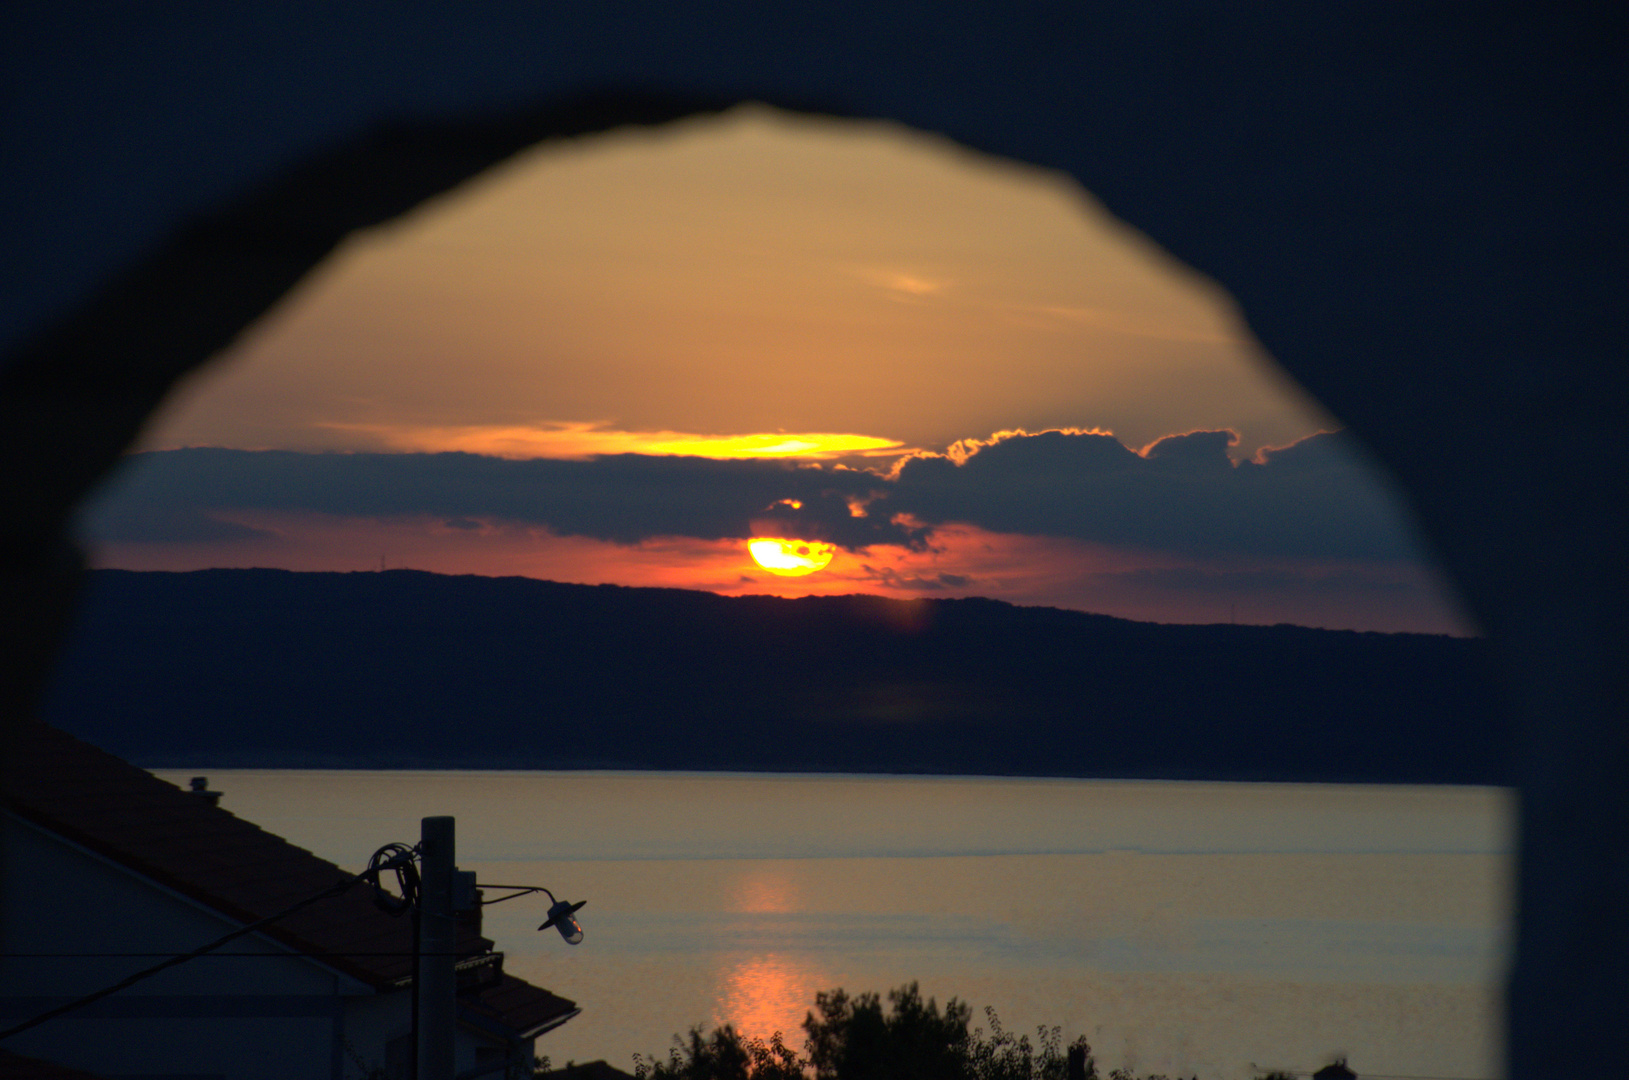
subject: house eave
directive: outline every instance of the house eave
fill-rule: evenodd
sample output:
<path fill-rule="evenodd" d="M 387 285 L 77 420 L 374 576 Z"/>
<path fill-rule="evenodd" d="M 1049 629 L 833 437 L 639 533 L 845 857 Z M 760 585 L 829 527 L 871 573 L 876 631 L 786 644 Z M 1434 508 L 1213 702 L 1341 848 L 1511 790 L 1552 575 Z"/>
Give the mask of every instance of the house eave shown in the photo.
<path fill-rule="evenodd" d="M 459 1012 L 459 1022 L 477 1033 L 505 1042 L 526 1041 L 558 1028 L 581 1013 L 581 1007 L 573 1007 L 569 1011 L 539 1022 L 526 1029 L 514 1029 L 491 1017 L 461 1008 Z"/>

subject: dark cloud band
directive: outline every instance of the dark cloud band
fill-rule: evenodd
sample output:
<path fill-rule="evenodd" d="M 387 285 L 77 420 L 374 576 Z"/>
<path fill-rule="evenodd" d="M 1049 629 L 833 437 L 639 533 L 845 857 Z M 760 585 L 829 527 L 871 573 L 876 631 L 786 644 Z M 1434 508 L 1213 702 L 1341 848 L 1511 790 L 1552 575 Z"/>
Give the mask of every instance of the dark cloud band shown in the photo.
<path fill-rule="evenodd" d="M 923 532 L 879 517 L 855 518 L 848 505 L 886 491 L 889 482 L 871 472 L 761 460 L 723 460 L 626 454 L 586 460 L 512 460 L 461 453 L 414 454 L 318 453 L 197 448 L 135 455 L 82 515 L 82 533 L 90 539 L 183 542 L 221 539 L 221 525 L 210 514 L 235 511 L 297 511 L 380 518 L 426 515 L 456 521 L 487 518 L 548 527 L 557 533 L 630 544 L 655 536 L 684 536 L 705 539 L 748 538 L 756 521 L 784 527 L 789 535 L 828 540 L 853 549 L 873 544 L 921 545 Z"/>
<path fill-rule="evenodd" d="M 1235 437 L 1224 430 L 1165 437 L 1140 456 L 1109 435 L 1054 432 L 1015 436 L 984 446 L 960 464 L 947 458 L 927 456 L 906 460 L 890 493 L 889 506 L 926 523 L 963 522 L 996 532 L 1069 537 L 1091 542 L 1200 556 L 1231 554 L 1325 558 L 1397 559 L 1418 557 L 1414 531 L 1401 510 L 1401 500 L 1345 434 L 1319 434 L 1235 467 L 1226 454 Z"/>
<path fill-rule="evenodd" d="M 630 544 L 661 535 L 736 540 L 769 532 L 836 543 L 851 550 L 878 544 L 925 545 L 934 527 L 958 521 L 994 532 L 1057 537 L 1197 556 L 1237 554 L 1321 558 L 1396 559 L 1418 557 L 1412 531 L 1384 481 L 1343 435 L 1319 435 L 1235 467 L 1229 460 L 1230 432 L 1201 432 L 1163 439 L 1141 456 L 1107 435 L 1050 432 L 1001 438 L 958 460 L 930 455 L 909 458 L 891 478 L 858 469 L 774 461 L 616 455 L 586 460 L 510 460 L 467 454 L 320 454 L 202 448 L 138 454 L 82 514 L 81 534 L 92 540 L 221 542 L 248 532 L 216 516 L 238 511 L 295 511 L 382 518 L 426 515 L 456 522 L 498 520 L 546 527 L 557 533 Z"/>

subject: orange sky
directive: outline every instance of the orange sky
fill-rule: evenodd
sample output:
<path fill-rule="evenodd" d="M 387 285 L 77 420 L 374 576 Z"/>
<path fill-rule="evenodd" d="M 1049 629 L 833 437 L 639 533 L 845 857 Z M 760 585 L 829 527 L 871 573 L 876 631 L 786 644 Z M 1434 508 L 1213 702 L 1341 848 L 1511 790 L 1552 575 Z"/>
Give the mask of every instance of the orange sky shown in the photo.
<path fill-rule="evenodd" d="M 1339 425 L 1267 363 L 1224 294 L 1103 213 L 1073 182 L 882 124 L 837 123 L 741 108 L 723 117 L 605 135 L 535 150 L 388 226 L 359 235 L 167 404 L 142 438 L 143 449 L 201 446 L 329 451 L 461 451 L 505 457 L 581 459 L 623 453 L 806 458 L 885 470 L 896 456 L 1017 429 L 1109 430 L 1134 449 L 1174 432 L 1231 427 L 1235 460 Z M 1124 575 L 1174 565 L 1162 554 L 1090 550 L 1076 541 L 944 528 L 924 552 L 889 547 L 842 553 L 825 572 L 779 580 L 755 567 L 740 543 L 668 537 L 626 546 L 492 520 L 455 528 L 428 518 L 370 519 L 254 511 L 232 518 L 264 530 L 259 540 L 231 545 L 119 543 L 92 547 L 96 563 L 137 568 L 266 565 L 303 569 L 417 568 L 786 594 L 874 591 L 894 595 L 987 595 L 1173 621 L 1288 621 L 1387 629 L 1464 629 L 1424 568 L 1382 568 L 1414 584 L 1338 600 L 1322 585 L 1299 597 L 1216 588 L 1188 594 Z M 1341 567 L 1296 567 L 1308 582 L 1339 579 Z M 1213 579 L 1244 581 L 1239 567 L 1203 566 Z"/>
<path fill-rule="evenodd" d="M 972 154 L 928 136 L 884 125 L 828 122 L 743 108 L 723 118 L 620 132 L 534 150 L 387 227 L 360 234 L 247 335 L 224 363 L 194 378 L 160 414 L 144 444 L 342 449 L 475 448 L 483 432 L 524 445 L 527 430 L 653 433 L 659 443 L 680 435 L 739 436 L 777 432 L 847 433 L 931 449 L 1005 428 L 1101 427 L 1138 446 L 1175 431 L 1231 426 L 1245 437 L 1241 454 L 1335 425 L 1264 360 L 1223 293 L 1102 212 L 1068 179 Z"/>

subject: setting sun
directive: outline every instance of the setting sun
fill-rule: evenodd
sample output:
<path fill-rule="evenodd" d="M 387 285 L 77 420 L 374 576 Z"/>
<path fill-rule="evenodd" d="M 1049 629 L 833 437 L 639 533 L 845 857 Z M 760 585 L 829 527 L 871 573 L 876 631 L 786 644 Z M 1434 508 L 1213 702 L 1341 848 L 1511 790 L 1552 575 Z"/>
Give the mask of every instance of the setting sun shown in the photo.
<path fill-rule="evenodd" d="M 748 549 L 754 561 L 764 569 L 781 576 L 800 576 L 814 573 L 826 568 L 833 559 L 836 549 L 832 543 L 781 538 L 753 538 L 748 543 Z"/>

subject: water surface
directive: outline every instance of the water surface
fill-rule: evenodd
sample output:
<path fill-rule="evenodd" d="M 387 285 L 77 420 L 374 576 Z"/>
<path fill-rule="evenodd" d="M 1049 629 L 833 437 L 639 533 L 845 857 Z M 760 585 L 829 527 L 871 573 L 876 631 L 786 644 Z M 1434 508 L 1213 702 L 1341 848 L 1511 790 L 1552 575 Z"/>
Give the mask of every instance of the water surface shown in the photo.
<path fill-rule="evenodd" d="M 1247 1077 L 1254 1067 L 1308 1071 L 1343 1053 L 1361 1075 L 1483 1078 L 1499 1076 L 1499 986 L 1509 938 L 1513 795 L 1497 789 L 715 774 L 215 770 L 209 775 L 226 808 L 349 868 L 387 841 L 416 841 L 420 816 L 456 814 L 460 864 L 486 882 L 539 884 L 582 900 L 586 942 L 574 949 L 535 931 L 543 906 L 525 898 L 488 908 L 485 925 L 515 973 L 579 1002 L 584 1014 L 538 1043 L 557 1062 L 603 1058 L 629 1069 L 633 1052 L 664 1052 L 675 1031 L 728 1020 L 756 1035 L 784 1029 L 793 1043 L 817 989 L 882 990 L 916 979 L 925 994 L 993 1006 L 1008 1029 L 1029 1031 L 1042 1022 L 1091 1039 L 1100 1064 L 1207 1077 Z M 158 772 L 182 784 L 195 770 Z"/>

